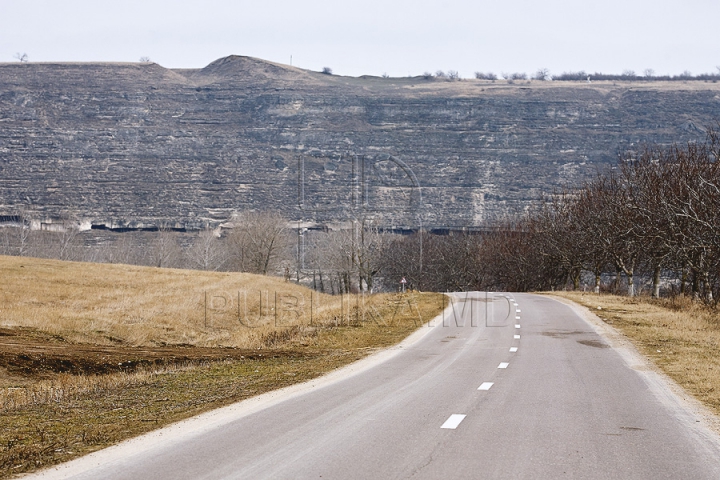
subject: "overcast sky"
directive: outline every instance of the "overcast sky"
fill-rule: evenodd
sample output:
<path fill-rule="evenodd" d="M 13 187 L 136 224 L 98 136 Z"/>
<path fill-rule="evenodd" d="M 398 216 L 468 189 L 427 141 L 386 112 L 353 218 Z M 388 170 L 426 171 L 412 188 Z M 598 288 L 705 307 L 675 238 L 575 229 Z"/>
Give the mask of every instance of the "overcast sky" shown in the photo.
<path fill-rule="evenodd" d="M 328 66 L 337 74 L 358 76 L 364 74 L 403 76 L 443 70 L 458 70 L 462 77 L 472 77 L 475 72 L 524 72 L 531 74 L 543 67 L 556 74 L 568 71 L 619 73 L 629 69 L 640 73 L 649 68 L 660 74 L 719 72 L 720 60 L 720 0 L 361 0 L 237 0 L 169 1 L 147 0 L 0 0 L 0 62 L 13 62 L 16 53 L 27 53 L 30 62 L 55 61 L 136 61 L 145 56 L 165 67 L 201 68 L 216 59 L 232 54 L 246 55 L 288 64 L 316 71 Z"/>

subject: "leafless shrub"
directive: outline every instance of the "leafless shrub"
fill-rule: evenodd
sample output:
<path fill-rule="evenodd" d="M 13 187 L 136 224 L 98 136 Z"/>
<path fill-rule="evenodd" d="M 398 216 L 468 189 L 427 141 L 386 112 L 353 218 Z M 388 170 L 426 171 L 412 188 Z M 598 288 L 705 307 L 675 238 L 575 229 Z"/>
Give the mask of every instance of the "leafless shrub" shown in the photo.
<path fill-rule="evenodd" d="M 491 72 L 486 73 L 480 72 L 475 72 L 475 77 L 476 79 L 485 80 L 489 80 L 493 81 L 497 80 L 497 75 Z"/>
<path fill-rule="evenodd" d="M 621 77 L 625 78 L 626 79 L 632 79 L 636 78 L 636 74 L 634 70 L 627 69 L 622 72 Z"/>

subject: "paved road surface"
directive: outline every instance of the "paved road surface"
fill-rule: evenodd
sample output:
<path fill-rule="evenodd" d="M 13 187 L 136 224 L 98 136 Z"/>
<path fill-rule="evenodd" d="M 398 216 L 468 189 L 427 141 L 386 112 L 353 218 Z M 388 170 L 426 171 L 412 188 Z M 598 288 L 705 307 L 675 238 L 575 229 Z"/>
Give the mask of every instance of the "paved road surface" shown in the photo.
<path fill-rule="evenodd" d="M 446 310 L 444 324 L 440 323 L 410 348 L 379 365 L 345 379 L 265 408 L 220 426 L 154 444 L 106 464 L 101 454 L 81 468 L 49 470 L 45 478 L 59 478 L 72 472 L 79 479 L 275 479 L 496 478 L 519 479 L 720 479 L 720 441 L 698 418 L 646 372 L 638 372 L 584 320 L 572 308 L 548 297 L 522 294 L 475 294 L 455 294 L 452 308 Z"/>

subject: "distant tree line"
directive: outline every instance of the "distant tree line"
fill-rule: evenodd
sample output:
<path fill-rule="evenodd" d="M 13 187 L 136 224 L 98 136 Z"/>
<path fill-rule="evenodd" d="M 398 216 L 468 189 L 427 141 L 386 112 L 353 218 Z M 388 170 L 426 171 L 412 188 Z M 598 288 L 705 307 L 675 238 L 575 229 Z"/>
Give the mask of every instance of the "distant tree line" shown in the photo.
<path fill-rule="evenodd" d="M 557 75 L 552 75 L 548 69 L 544 68 L 538 69 L 535 74 L 531 76 L 522 72 L 508 73 L 504 72 L 499 76 L 509 82 L 528 80 L 553 81 L 663 81 L 706 81 L 717 82 L 720 78 L 720 65 L 717 72 L 711 73 L 705 73 L 694 75 L 690 71 L 685 71 L 678 75 L 657 75 L 653 69 L 645 69 L 640 75 L 632 70 L 626 70 L 619 74 L 611 74 L 599 72 L 589 73 L 585 71 L 564 72 Z M 474 73 L 476 79 L 494 81 L 498 79 L 498 75 L 492 72 L 484 72 L 478 71 Z M 431 78 L 432 74 L 426 73 L 426 78 Z"/>
<path fill-rule="evenodd" d="M 576 190 L 570 190 L 545 198 L 524 216 L 499 223 L 494 233 L 484 237 L 478 258 L 478 268 L 486 275 L 484 286 L 513 291 L 542 290 L 570 287 L 576 289 L 589 275 L 594 291 L 600 291 L 602 278 L 614 278 L 612 286 L 617 292 L 623 289 L 631 296 L 637 294 L 638 276 L 649 280 L 652 296 L 660 296 L 663 285 L 669 293 L 691 294 L 708 302 L 716 302 L 720 284 L 720 137 L 716 130 L 709 130 L 705 142 L 667 146 L 649 146 L 622 156 L 617 166 Z"/>
<path fill-rule="evenodd" d="M 205 270 L 230 270 L 266 274 L 277 273 L 289 264 L 291 236 L 287 228 L 287 220 L 275 212 L 246 212 L 233 217 L 229 222 L 232 228 L 223 229 L 210 227 L 194 232 L 181 232 L 169 225 L 160 225 L 151 231 L 104 233 L 100 242 L 95 231 L 80 231 L 77 219 L 68 214 L 58 221 L 45 225 L 43 230 L 30 229 L 29 212 L 12 216 L 0 229 L 0 254 L 104 263 L 119 263 L 171 268 L 185 268 Z"/>
<path fill-rule="evenodd" d="M 237 271 L 268 275 L 284 276 L 286 280 L 298 281 L 324 292 L 336 294 L 364 291 L 370 292 L 385 288 L 382 284 L 385 249 L 394 235 L 383 232 L 368 219 L 359 219 L 349 223 L 349 227 L 338 230 L 311 230 L 304 228 L 294 228 L 287 218 L 275 211 L 249 211 L 236 214 L 221 227 L 208 227 L 199 231 L 185 232 L 168 225 L 161 225 L 148 231 L 112 232 L 80 231 L 78 220 L 70 213 L 50 224 L 44 224 L 42 229 L 30 229 L 31 211 L 0 218 L 0 255 L 29 256 L 74 261 L 132 264 L 165 268 L 183 268 L 214 271 Z"/>
<path fill-rule="evenodd" d="M 720 80 L 720 67 L 717 73 L 706 73 L 695 75 L 688 71 L 686 71 L 678 75 L 656 75 L 653 69 L 646 69 L 641 75 L 632 70 L 626 70 L 619 74 L 608 74 L 599 72 L 589 73 L 584 71 L 570 72 L 565 72 L 559 75 L 552 76 L 552 80 L 559 81 L 584 81 L 588 80 L 609 81 L 686 81 L 690 80 L 699 81 L 715 81 Z"/>

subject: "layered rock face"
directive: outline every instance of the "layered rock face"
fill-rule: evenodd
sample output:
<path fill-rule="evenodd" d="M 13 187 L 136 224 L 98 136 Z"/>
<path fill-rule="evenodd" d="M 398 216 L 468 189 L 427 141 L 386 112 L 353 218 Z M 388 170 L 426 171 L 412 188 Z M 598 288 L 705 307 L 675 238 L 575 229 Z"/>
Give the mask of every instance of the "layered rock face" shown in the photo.
<path fill-rule="evenodd" d="M 0 219 L 22 214 L 46 222 L 68 216 L 108 228 L 167 226 L 190 228 L 225 222 L 235 211 L 277 209 L 293 222 L 308 226 L 333 226 L 355 219 L 367 219 L 384 228 L 454 228 L 477 225 L 506 211 L 521 210 L 542 193 L 574 185 L 616 161 L 618 153 L 646 142 L 670 143 L 703 139 L 703 128 L 715 124 L 720 117 L 720 85 L 715 83 L 609 83 L 449 81 L 415 78 L 340 77 L 302 70 L 246 57 L 229 56 L 198 70 L 172 70 L 153 64 L 0 64 Z"/>

